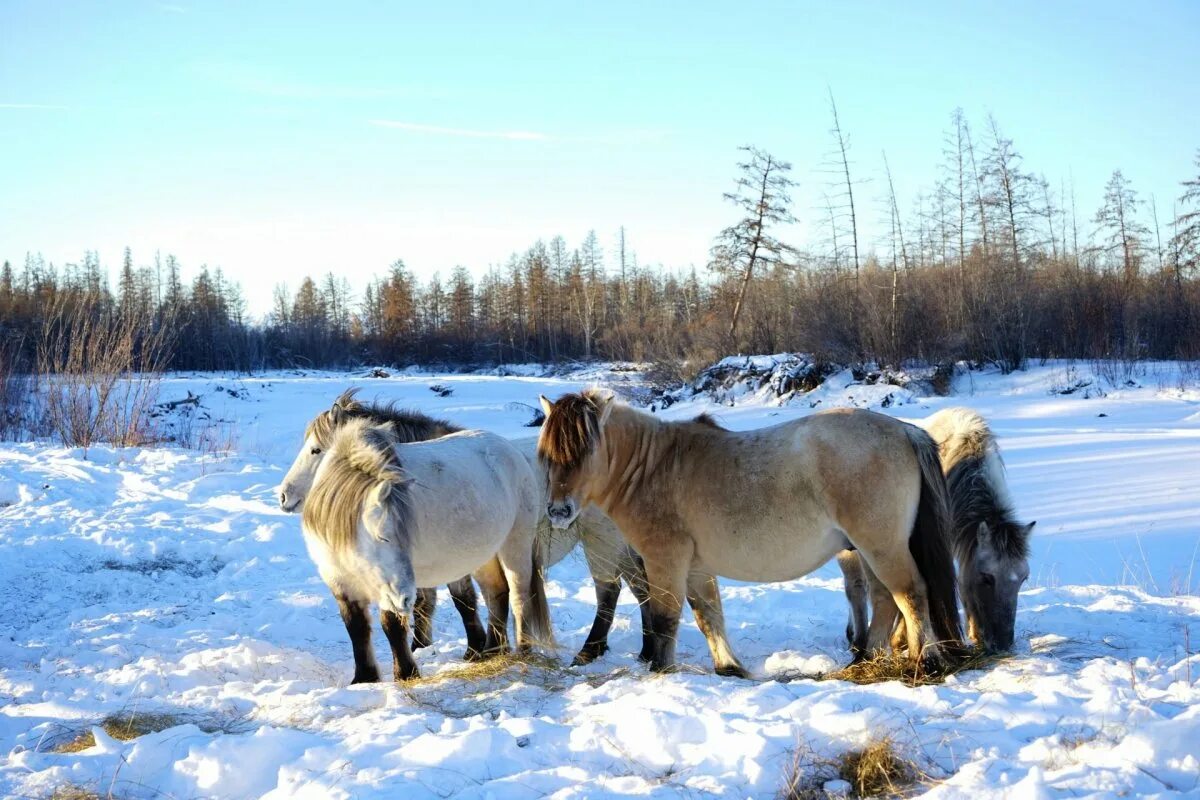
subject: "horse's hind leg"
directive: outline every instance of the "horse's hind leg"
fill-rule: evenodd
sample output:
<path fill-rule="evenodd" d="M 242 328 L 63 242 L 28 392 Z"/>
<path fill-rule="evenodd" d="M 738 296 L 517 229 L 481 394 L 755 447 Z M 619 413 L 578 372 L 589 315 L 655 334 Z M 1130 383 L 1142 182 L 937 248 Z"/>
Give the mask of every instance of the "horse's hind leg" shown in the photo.
<path fill-rule="evenodd" d="M 846 629 L 846 637 L 855 661 L 861 660 L 866 655 L 868 640 L 867 579 L 862 561 L 857 552 L 852 550 L 844 550 L 836 557 L 844 578 L 844 590 L 850 606 L 850 614 Z"/>
<path fill-rule="evenodd" d="M 473 574 L 483 594 L 488 613 L 487 628 L 483 658 L 509 653 L 508 631 L 509 599 L 509 588 L 506 576 L 498 560 L 495 557 Z"/>
<path fill-rule="evenodd" d="M 447 586 L 462 621 L 467 639 L 467 649 L 464 655 L 465 661 L 475 661 L 480 659 L 486 647 L 486 634 L 483 627 L 480 623 L 477 611 L 477 597 L 474 585 L 470 576 L 465 576 Z"/>
<path fill-rule="evenodd" d="M 412 650 L 430 646 L 432 642 L 432 623 L 437 601 L 437 588 L 419 588 L 417 592 L 416 598 L 413 608 L 413 629 Z"/>
<path fill-rule="evenodd" d="M 405 617 L 389 609 L 385 609 L 380 611 L 382 626 L 391 646 L 393 657 L 394 680 L 400 681 L 419 677 L 419 672 L 408 643 L 408 626 Z"/>
<path fill-rule="evenodd" d="M 351 642 L 355 665 L 355 671 L 351 684 L 378 682 L 380 678 L 377 666 L 371 646 L 371 627 L 367 604 L 350 598 L 344 594 L 335 591 L 334 595 Z"/>
<path fill-rule="evenodd" d="M 729 645 L 725 632 L 725 625 L 718 584 L 714 576 L 702 573 L 692 572 L 687 577 L 687 599 L 693 611 L 699 628 L 706 638 L 714 662 L 715 670 L 718 675 L 742 678 L 749 678 L 750 674 L 741 664 Z"/>
<path fill-rule="evenodd" d="M 910 658 L 915 660 L 922 657 L 931 663 L 936 663 L 940 655 L 929 612 L 928 596 L 926 585 L 905 542 L 890 552 L 859 547 L 869 567 L 887 589 L 903 617 Z M 886 625 L 885 642 L 893 627 L 885 623 L 883 615 L 877 615 L 879 627 Z M 923 652 L 922 643 L 926 646 Z"/>

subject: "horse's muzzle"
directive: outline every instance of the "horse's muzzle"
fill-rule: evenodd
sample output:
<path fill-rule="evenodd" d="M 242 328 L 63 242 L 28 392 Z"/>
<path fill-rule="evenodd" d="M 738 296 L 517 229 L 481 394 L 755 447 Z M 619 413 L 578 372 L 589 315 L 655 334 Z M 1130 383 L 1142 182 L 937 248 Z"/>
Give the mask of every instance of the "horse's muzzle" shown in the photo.
<path fill-rule="evenodd" d="M 547 507 L 547 517 L 552 527 L 556 529 L 564 529 L 569 527 L 575 519 L 578 513 L 573 503 L 568 501 L 560 503 L 550 503 Z"/>

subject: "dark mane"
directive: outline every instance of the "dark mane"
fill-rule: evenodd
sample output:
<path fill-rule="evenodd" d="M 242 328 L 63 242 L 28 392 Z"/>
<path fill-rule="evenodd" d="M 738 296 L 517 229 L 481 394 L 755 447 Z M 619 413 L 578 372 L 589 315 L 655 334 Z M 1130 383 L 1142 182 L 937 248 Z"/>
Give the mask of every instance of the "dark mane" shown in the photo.
<path fill-rule="evenodd" d="M 599 434 L 599 408 L 590 394 L 586 392 L 562 395 L 554 404 L 552 411 L 543 424 L 538 443 L 539 459 L 570 469 L 580 466 L 594 448 Z"/>
<path fill-rule="evenodd" d="M 1028 558 L 1028 527 L 1016 521 L 1012 508 L 1002 501 L 988 480 L 983 456 L 973 456 L 962 459 L 952 467 L 947 477 L 952 501 L 953 517 L 953 548 L 959 563 L 965 563 L 974 557 L 979 541 L 979 523 L 986 523 L 990 531 L 992 542 L 999 553 L 1009 558 Z"/>
<path fill-rule="evenodd" d="M 373 425 L 390 425 L 398 443 L 407 443 L 438 438 L 463 429 L 444 420 L 434 418 L 415 410 L 397 408 L 394 403 L 364 403 L 357 399 L 358 388 L 351 388 L 342 393 L 335 402 L 342 412 L 344 419 L 365 419 Z M 334 423 L 330 410 L 319 414 L 309 425 L 305 435 L 315 434 L 319 441 L 328 442 L 334 427 Z"/>
<path fill-rule="evenodd" d="M 725 428 L 713 417 L 707 412 L 703 412 L 691 420 L 692 423 L 708 427 L 719 430 L 725 430 Z"/>

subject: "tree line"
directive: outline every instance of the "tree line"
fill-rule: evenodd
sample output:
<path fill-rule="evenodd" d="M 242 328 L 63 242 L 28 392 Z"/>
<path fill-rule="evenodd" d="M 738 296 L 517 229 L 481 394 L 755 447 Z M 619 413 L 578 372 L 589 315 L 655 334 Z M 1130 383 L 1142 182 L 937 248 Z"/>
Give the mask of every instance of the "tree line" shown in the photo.
<path fill-rule="evenodd" d="M 945 130 L 943 157 L 926 189 L 912 198 L 898 198 L 884 152 L 875 170 L 860 170 L 830 96 L 830 151 L 823 157 L 824 205 L 815 226 L 823 235 L 802 247 L 785 241 L 793 216 L 791 164 L 757 148 L 744 148 L 730 193 L 731 225 L 715 235 L 709 264 L 684 271 L 640 264 L 622 228 L 606 251 L 594 231 L 574 245 L 555 235 L 476 276 L 464 267 L 422 281 L 400 260 L 358 292 L 335 274 L 304 278 L 294 292 L 280 285 L 267 315 L 252 320 L 236 283 L 203 266 L 186 282 L 173 255 L 138 266 L 127 249 L 113 288 L 95 253 L 59 269 L 31 253 L 18 269 L 6 261 L 0 271 L 0 357 L 33 368 L 54 316 L 82 306 L 97 319 L 136 319 L 147 337 L 170 338 L 167 365 L 174 370 L 204 370 L 342 366 L 364 363 L 486 364 L 604 358 L 699 365 L 732 352 L 806 351 L 835 361 L 896 364 L 966 359 L 1016 370 L 1031 358 L 1200 358 L 1200 150 L 1168 213 L 1160 219 L 1157 201 L 1142 197 L 1118 169 L 1092 211 L 1079 212 L 1071 186 L 1028 168 L 1014 144 L 991 117 L 977 131 L 958 110 Z M 863 241 L 861 219 L 874 210 L 887 220 L 882 240 Z M 862 187 L 869 173 L 883 186 L 882 200 L 864 205 Z"/>

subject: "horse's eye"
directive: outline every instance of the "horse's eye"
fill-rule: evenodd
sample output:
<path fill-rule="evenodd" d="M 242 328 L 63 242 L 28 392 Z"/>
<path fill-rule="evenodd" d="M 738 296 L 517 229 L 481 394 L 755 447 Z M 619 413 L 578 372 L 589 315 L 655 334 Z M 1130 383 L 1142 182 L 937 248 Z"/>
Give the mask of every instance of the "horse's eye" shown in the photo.
<path fill-rule="evenodd" d="M 312 455 L 318 455 L 322 452 L 320 447 L 316 447 L 311 449 L 311 451 L 310 451 Z"/>
<path fill-rule="evenodd" d="M 991 587 L 995 585 L 995 579 L 993 575 L 989 573 L 984 573 L 980 572 L 980 577 L 983 583 L 987 586 Z"/>

